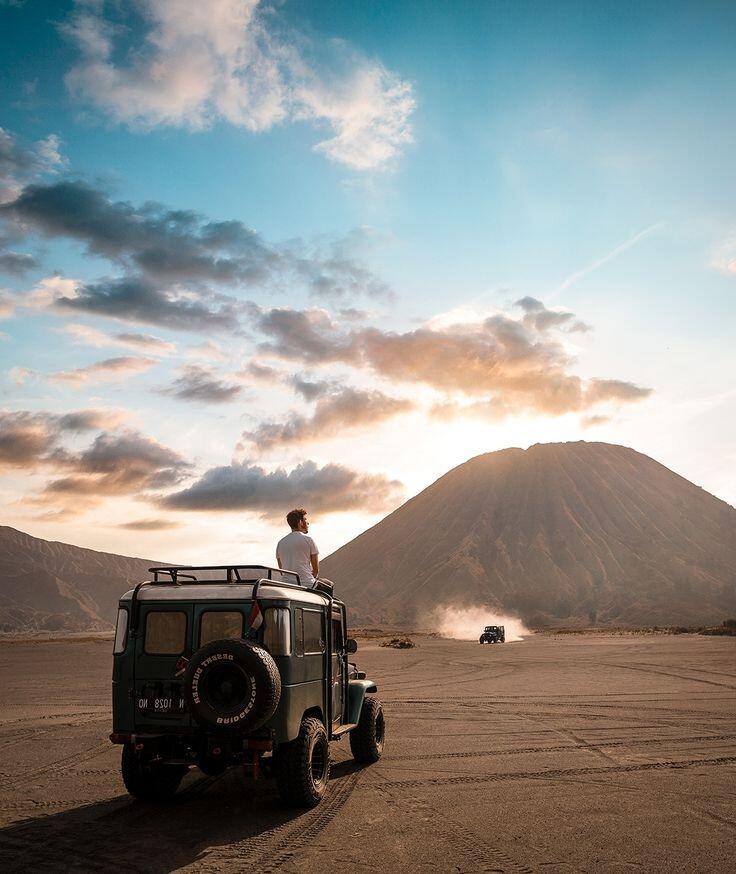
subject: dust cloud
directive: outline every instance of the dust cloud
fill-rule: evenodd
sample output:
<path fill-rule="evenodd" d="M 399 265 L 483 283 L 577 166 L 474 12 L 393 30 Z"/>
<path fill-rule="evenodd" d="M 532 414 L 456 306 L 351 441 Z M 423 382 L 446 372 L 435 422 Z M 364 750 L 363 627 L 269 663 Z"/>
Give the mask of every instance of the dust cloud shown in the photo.
<path fill-rule="evenodd" d="M 498 614 L 491 608 L 480 606 L 465 608 L 459 608 L 447 605 L 435 608 L 426 623 L 443 637 L 461 640 L 477 640 L 486 625 L 505 625 L 505 642 L 519 641 L 531 633 L 518 618 Z"/>

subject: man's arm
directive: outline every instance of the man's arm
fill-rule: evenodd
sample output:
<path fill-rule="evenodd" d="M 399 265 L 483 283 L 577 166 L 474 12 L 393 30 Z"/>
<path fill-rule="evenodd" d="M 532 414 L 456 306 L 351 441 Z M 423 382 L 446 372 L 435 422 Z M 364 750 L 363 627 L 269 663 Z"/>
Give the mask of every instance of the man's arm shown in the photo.
<path fill-rule="evenodd" d="M 319 572 L 319 560 L 318 555 L 319 554 L 315 553 L 310 555 L 310 558 L 313 574 L 317 579 Z"/>
<path fill-rule="evenodd" d="M 276 554 L 276 558 L 278 565 L 279 569 L 283 569 L 282 563 L 279 555 L 277 550 Z"/>

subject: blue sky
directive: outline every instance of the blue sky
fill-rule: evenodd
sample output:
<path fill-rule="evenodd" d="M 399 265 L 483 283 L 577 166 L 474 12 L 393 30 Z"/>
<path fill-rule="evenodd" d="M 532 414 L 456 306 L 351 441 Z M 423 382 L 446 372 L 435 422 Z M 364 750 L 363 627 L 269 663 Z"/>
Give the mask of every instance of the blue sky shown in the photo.
<path fill-rule="evenodd" d="M 213 548 L 236 560 L 251 549 L 268 557 L 285 503 L 311 503 L 324 552 L 336 547 L 453 466 L 479 452 L 552 440 L 599 439 L 641 449 L 731 503 L 736 499 L 733 352 L 736 257 L 733 5 L 715 3 L 297 3 L 213 2 L 203 18 L 176 0 L 147 0 L 139 5 L 28 3 L 2 5 L 3 199 L 0 262 L 11 269 L 1 278 L 0 487 L 8 523 L 41 536 L 164 559 L 207 560 Z M 80 429 L 61 417 L 79 410 L 94 411 Z M 216 222 L 231 222 L 228 240 Z"/>

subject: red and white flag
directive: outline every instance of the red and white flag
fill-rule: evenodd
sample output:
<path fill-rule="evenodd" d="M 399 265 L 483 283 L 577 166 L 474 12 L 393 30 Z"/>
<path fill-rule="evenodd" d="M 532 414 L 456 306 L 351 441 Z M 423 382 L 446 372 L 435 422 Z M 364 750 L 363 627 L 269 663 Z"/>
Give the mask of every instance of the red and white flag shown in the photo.
<path fill-rule="evenodd" d="M 249 631 L 257 631 L 263 621 L 263 616 L 258 601 L 254 600 L 249 619 Z"/>

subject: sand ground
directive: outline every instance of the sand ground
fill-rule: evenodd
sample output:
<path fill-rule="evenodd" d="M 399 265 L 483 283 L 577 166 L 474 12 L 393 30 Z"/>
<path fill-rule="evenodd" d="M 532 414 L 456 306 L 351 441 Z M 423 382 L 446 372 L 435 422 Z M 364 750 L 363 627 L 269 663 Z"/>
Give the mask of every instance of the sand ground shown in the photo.
<path fill-rule="evenodd" d="M 346 740 L 333 746 L 333 777 L 328 795 L 319 809 L 297 814 L 282 808 L 269 781 L 253 782 L 234 769 L 218 779 L 191 772 L 174 804 L 161 808 L 132 801 L 124 792 L 118 769 L 120 749 L 109 744 L 110 640 L 0 644 L 0 871 L 246 871 L 268 872 L 403 871 L 730 871 L 736 869 L 736 640 L 698 636 L 534 636 L 521 643 L 493 646 L 420 638 L 417 649 L 396 652 L 366 641 L 357 656 L 358 664 L 378 681 L 387 716 L 387 744 L 382 762 L 365 770 L 354 767 Z"/>

